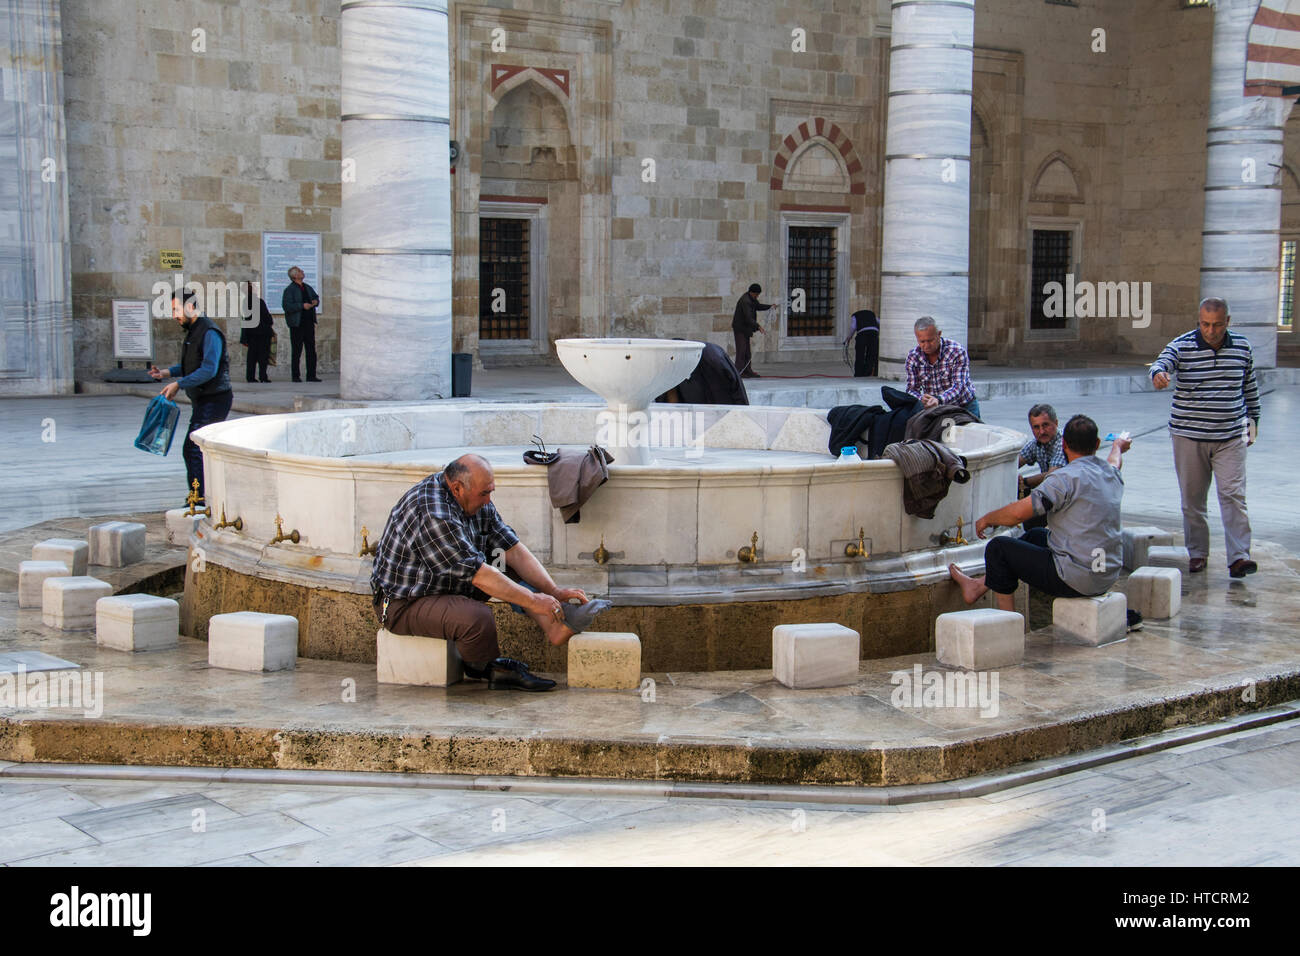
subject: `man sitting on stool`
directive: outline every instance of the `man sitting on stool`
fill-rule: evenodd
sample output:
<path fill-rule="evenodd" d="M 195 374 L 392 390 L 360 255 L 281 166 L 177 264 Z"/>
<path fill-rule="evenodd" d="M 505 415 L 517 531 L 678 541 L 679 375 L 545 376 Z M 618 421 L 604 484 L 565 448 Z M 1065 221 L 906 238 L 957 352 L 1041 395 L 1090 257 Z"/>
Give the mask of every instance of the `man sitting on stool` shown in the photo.
<path fill-rule="evenodd" d="M 1026 497 L 982 516 L 976 522 L 976 535 L 982 539 L 989 527 L 1014 526 L 1037 514 L 1047 516 L 1047 527 L 1030 530 L 1019 538 L 998 535 L 987 544 L 985 554 L 986 575 L 982 581 L 963 574 L 954 563 L 949 565 L 950 577 L 959 585 L 967 604 L 973 604 L 991 589 L 997 594 L 997 605 L 1001 610 L 1014 611 L 1014 595 L 1020 580 L 1054 597 L 1076 598 L 1103 594 L 1117 581 L 1123 563 L 1120 509 L 1123 487 L 1119 471 L 1131 441 L 1117 438 L 1105 463 L 1094 455 L 1099 445 L 1097 424 L 1085 415 L 1076 415 L 1068 421 L 1062 436 L 1067 465 L 1048 473 Z"/>
<path fill-rule="evenodd" d="M 1028 413 L 1028 420 L 1034 436 L 1020 451 L 1018 465 L 1022 467 L 1036 463 L 1040 470 L 1039 475 L 1020 476 L 1018 497 L 1023 498 L 1051 472 L 1067 464 L 1061 437 L 1058 431 L 1057 413 L 1051 404 L 1040 403 L 1032 406 Z M 1028 531 L 1035 527 L 1047 527 L 1046 516 L 1034 516 L 1023 523 L 1024 530 Z"/>
<path fill-rule="evenodd" d="M 480 456 L 467 453 L 413 487 L 394 506 L 377 546 L 371 579 L 376 613 L 390 633 L 438 638 L 455 642 L 467 677 L 489 680 L 490 688 L 552 689 L 556 682 L 532 675 L 521 661 L 500 657 L 494 615 L 486 601 L 492 596 L 508 602 L 534 620 L 552 645 L 562 645 L 611 605 L 605 600 L 591 600 L 578 588 L 559 588 L 538 560 L 503 521 L 489 497 L 495 489 L 492 467 Z M 521 580 L 518 584 L 493 564 L 503 556 L 505 566 Z M 575 599 L 584 602 L 579 606 L 566 603 Z"/>

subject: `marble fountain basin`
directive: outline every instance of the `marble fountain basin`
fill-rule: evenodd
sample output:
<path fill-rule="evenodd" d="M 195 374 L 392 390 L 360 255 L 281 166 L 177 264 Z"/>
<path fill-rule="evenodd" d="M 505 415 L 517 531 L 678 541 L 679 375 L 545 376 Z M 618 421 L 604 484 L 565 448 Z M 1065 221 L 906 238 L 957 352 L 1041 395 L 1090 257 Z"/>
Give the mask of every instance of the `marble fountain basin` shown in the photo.
<path fill-rule="evenodd" d="M 968 457 L 972 480 L 953 487 L 931 520 L 904 514 L 901 473 L 890 460 L 841 464 L 827 452 L 829 429 L 824 412 L 800 407 L 660 405 L 650 407 L 654 465 L 611 464 L 610 477 L 582 509 L 579 523 L 565 524 L 549 502 L 547 469 L 521 461 L 534 433 L 551 446 L 590 447 L 604 406 L 591 404 L 487 403 L 468 402 L 358 408 L 253 417 L 209 425 L 194 435 L 203 450 L 212 515 L 242 520 L 242 530 L 214 528 L 212 517 L 200 525 L 205 561 L 257 578 L 368 595 L 371 557 L 360 555 L 363 526 L 371 544 L 378 540 L 392 506 L 412 485 L 468 450 L 484 455 L 495 467 L 495 503 L 506 520 L 559 581 L 625 604 L 656 605 L 786 599 L 854 591 L 898 591 L 940 581 L 950 560 L 970 565 L 982 560 L 982 543 L 945 546 L 939 534 L 972 536 L 974 518 L 1014 498 L 1018 454 L 1024 435 L 992 425 L 953 428 L 951 444 Z M 861 533 L 869 550 L 868 558 L 846 558 L 845 547 Z M 299 531 L 299 542 L 274 542 L 278 514 L 284 534 Z M 757 560 L 748 564 L 737 557 L 758 536 Z M 602 544 L 611 557 L 602 565 L 593 557 Z"/>

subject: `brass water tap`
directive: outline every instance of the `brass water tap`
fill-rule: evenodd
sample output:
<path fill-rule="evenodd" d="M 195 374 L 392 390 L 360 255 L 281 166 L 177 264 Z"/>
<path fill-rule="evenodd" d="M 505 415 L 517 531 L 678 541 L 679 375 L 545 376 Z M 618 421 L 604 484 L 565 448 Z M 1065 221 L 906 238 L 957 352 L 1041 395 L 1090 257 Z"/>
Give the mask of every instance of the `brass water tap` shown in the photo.
<path fill-rule="evenodd" d="M 364 524 L 361 530 L 362 536 L 362 546 L 358 556 L 376 555 L 377 551 L 377 544 L 372 544 L 368 543 L 368 529 Z"/>
<path fill-rule="evenodd" d="M 594 551 L 592 556 L 596 563 L 602 565 L 608 562 L 611 553 L 605 548 L 604 539 L 602 534 L 599 547 Z"/>
<path fill-rule="evenodd" d="M 199 502 L 204 501 L 203 496 L 199 495 L 198 491 L 199 483 L 198 479 L 194 479 L 191 484 L 193 489 L 187 494 L 186 501 L 190 508 L 186 513 L 187 516 L 194 516 L 197 514 L 208 514 L 206 507 L 202 512 L 196 509 Z"/>
<path fill-rule="evenodd" d="M 223 529 L 227 527 L 232 527 L 237 531 L 242 531 L 243 524 L 242 517 L 237 516 L 234 521 L 227 521 L 223 504 L 221 514 L 221 521 L 214 526 L 217 529 Z"/>
<path fill-rule="evenodd" d="M 861 526 L 859 534 L 858 542 L 849 542 L 845 547 L 845 554 L 848 558 L 869 557 L 865 542 L 865 529 Z"/>
<path fill-rule="evenodd" d="M 282 528 L 282 517 L 277 513 L 275 520 L 277 531 L 277 535 L 272 539 L 270 543 L 278 543 L 285 540 L 289 540 L 296 544 L 300 542 L 300 535 L 298 530 L 294 529 L 288 534 L 284 534 Z"/>
<path fill-rule="evenodd" d="M 738 560 L 743 563 L 753 563 L 757 561 L 757 551 L 758 535 L 756 531 L 752 534 L 750 545 L 741 547 L 737 553 Z"/>

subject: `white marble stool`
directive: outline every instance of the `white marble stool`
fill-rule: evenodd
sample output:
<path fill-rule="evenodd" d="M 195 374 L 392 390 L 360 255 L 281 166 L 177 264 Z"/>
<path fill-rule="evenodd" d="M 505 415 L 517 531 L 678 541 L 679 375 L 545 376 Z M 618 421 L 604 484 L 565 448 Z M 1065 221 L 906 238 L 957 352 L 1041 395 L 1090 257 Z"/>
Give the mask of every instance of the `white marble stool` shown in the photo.
<path fill-rule="evenodd" d="M 209 666 L 214 667 L 255 672 L 293 669 L 296 664 L 298 635 L 298 621 L 294 616 L 245 611 L 215 615 L 209 619 L 208 641 L 209 645 Z"/>
<path fill-rule="evenodd" d="M 808 623 L 773 627 L 772 638 L 773 675 L 777 681 L 790 688 L 814 688 L 840 686 L 855 683 L 858 678 L 860 650 L 860 636 L 857 631 L 835 623 Z"/>
<path fill-rule="evenodd" d="M 102 598 L 96 603 L 96 643 L 101 646 L 128 652 L 147 651 L 178 646 L 179 606 L 178 601 L 153 595 L 135 593 Z"/>
<path fill-rule="evenodd" d="M 1057 631 L 1082 643 L 1095 646 L 1113 642 L 1124 638 L 1127 631 L 1127 601 L 1122 593 L 1112 591 L 1100 596 L 1081 598 L 1056 598 L 1053 602 L 1053 624 Z"/>
<path fill-rule="evenodd" d="M 616 689 L 634 689 L 640 686 L 641 664 L 641 643 L 637 634 L 625 632 L 599 632 L 589 631 L 572 636 L 568 642 L 567 681 L 569 687 Z"/>
<path fill-rule="evenodd" d="M 74 576 L 85 576 L 88 568 L 89 547 L 86 540 L 53 538 L 40 542 L 33 546 L 32 561 L 60 561 L 67 565 Z"/>
<path fill-rule="evenodd" d="M 1127 605 L 1141 614 L 1144 618 L 1159 619 L 1170 618 L 1178 614 L 1181 606 L 1181 588 L 1182 572 L 1176 567 L 1151 567 L 1140 567 L 1130 575 L 1126 584 Z"/>
<path fill-rule="evenodd" d="M 936 649 L 939 664 L 971 670 L 984 670 L 1023 663 L 1025 640 L 1024 617 L 1018 613 L 989 608 L 977 608 L 941 614 L 935 621 Z"/>
<path fill-rule="evenodd" d="M 98 566 L 121 567 L 141 561 L 144 557 L 146 544 L 146 526 L 142 523 L 115 521 L 91 526 L 88 533 L 90 563 Z"/>
<path fill-rule="evenodd" d="M 1176 568 L 1184 575 L 1190 573 L 1190 556 L 1187 548 L 1171 546 L 1152 546 L 1147 551 L 1143 566 Z"/>
<path fill-rule="evenodd" d="M 19 565 L 19 608 L 40 608 L 43 604 L 43 583 L 46 578 L 71 576 L 71 572 L 67 564 L 61 561 L 22 561 Z"/>
<path fill-rule="evenodd" d="M 423 636 L 397 635 L 381 627 L 377 635 L 377 681 L 382 684 L 392 684 L 446 687 L 463 679 L 462 661 L 453 641 Z"/>
<path fill-rule="evenodd" d="M 45 579 L 42 586 L 42 620 L 45 625 L 63 630 L 76 630 L 95 628 L 95 608 L 98 600 L 112 595 L 112 585 L 91 576 L 54 576 Z"/>
<path fill-rule="evenodd" d="M 1125 569 L 1132 570 L 1147 564 L 1147 550 L 1153 546 L 1171 546 L 1175 543 L 1173 534 L 1155 526 L 1137 526 L 1122 528 L 1123 552 L 1123 565 Z"/>

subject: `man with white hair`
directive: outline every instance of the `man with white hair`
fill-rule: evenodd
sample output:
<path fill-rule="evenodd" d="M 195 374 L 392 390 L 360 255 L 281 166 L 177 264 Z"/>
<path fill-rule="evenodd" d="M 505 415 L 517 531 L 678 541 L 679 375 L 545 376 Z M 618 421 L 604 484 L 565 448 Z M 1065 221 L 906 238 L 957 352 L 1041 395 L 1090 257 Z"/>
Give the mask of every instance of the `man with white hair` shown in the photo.
<path fill-rule="evenodd" d="M 1164 389 L 1176 378 L 1169 426 L 1182 502 L 1185 543 L 1190 555 L 1190 573 L 1202 573 L 1207 567 L 1209 536 L 1206 504 L 1211 477 L 1216 486 L 1224 529 L 1230 578 L 1241 578 L 1258 570 L 1250 555 L 1251 531 L 1246 504 L 1246 450 L 1256 439 L 1261 408 L 1250 343 L 1244 336 L 1229 331 L 1230 315 L 1225 299 L 1209 296 L 1200 302 L 1197 327 L 1170 342 L 1151 365 L 1150 375 L 1155 389 Z"/>
<path fill-rule="evenodd" d="M 959 406 L 980 419 L 980 407 L 971 383 L 969 357 L 965 349 L 957 342 L 944 338 L 933 317 L 923 316 L 914 323 L 914 331 L 918 346 L 909 352 L 905 360 L 906 392 L 917 397 L 927 409 L 941 404 Z"/>

